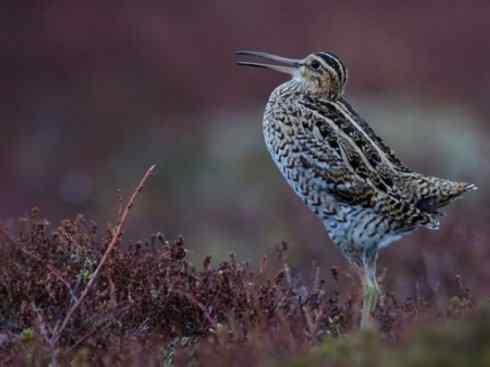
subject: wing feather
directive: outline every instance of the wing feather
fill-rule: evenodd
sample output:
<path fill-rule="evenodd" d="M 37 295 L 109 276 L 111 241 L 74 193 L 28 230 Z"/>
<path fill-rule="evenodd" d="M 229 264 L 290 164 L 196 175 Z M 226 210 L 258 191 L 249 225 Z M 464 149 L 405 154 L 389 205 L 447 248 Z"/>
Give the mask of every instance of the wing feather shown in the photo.
<path fill-rule="evenodd" d="M 434 228 L 438 228 L 438 218 L 420 210 L 405 200 L 388 186 L 385 181 L 360 155 L 362 151 L 355 143 L 339 130 L 334 128 L 328 116 L 321 118 L 312 116 L 311 128 L 303 131 L 297 138 L 301 140 L 302 149 L 300 153 L 300 160 L 304 169 L 310 172 L 317 188 L 326 192 L 339 202 L 350 205 L 370 208 L 400 223 L 404 223 L 408 226 L 419 224 Z"/>

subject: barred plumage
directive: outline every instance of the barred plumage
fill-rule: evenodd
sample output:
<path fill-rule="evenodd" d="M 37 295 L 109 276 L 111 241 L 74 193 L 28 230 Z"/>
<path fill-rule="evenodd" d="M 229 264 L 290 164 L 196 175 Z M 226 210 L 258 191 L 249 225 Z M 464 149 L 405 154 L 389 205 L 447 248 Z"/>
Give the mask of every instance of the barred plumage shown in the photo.
<path fill-rule="evenodd" d="M 276 63 L 237 62 L 242 65 L 263 67 L 291 74 L 293 78 L 273 90 L 265 109 L 263 127 L 267 148 L 280 171 L 292 188 L 305 203 L 322 221 L 331 239 L 363 276 L 364 298 L 361 326 L 369 325 L 369 315 L 375 306 L 378 289 L 375 273 L 376 260 L 379 249 L 420 227 L 435 229 L 439 227 L 440 209 L 464 192 L 476 189 L 474 185 L 425 176 L 408 169 L 372 129 L 354 110 L 343 96 L 348 73 L 344 63 L 332 53 L 322 52 L 311 54 L 302 60 L 289 59 L 260 52 L 238 51 L 238 55 L 257 56 Z"/>

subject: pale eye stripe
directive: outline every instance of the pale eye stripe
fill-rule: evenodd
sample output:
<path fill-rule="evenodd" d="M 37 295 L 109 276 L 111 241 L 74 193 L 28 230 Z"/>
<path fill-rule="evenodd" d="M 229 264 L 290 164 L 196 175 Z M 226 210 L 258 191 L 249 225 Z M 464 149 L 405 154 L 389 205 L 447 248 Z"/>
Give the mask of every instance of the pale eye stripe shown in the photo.
<path fill-rule="evenodd" d="M 322 64 L 324 68 L 328 70 L 331 75 L 335 78 L 335 82 L 337 85 L 339 90 L 341 91 L 343 83 L 342 85 L 342 82 L 341 77 L 335 68 L 325 62 L 322 58 L 318 58 L 318 61 Z"/>

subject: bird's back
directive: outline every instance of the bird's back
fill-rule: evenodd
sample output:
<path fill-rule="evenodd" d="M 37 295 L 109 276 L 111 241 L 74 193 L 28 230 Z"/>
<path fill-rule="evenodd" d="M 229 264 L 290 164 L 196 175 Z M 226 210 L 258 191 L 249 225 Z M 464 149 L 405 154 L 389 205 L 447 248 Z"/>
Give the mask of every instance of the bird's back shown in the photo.
<path fill-rule="evenodd" d="M 389 241 L 420 226 L 436 229 L 439 224 L 439 209 L 464 192 L 473 189 L 474 186 L 421 175 L 407 168 L 383 141 L 343 98 L 334 101 L 308 95 L 292 80 L 276 88 L 269 99 L 264 116 L 264 133 L 267 146 L 278 168 L 294 190 L 325 224 L 332 237 L 338 232 L 339 242 L 350 236 L 352 240 L 376 243 Z"/>
<path fill-rule="evenodd" d="M 338 103 L 350 116 L 366 134 L 379 148 L 383 152 L 393 165 L 394 169 L 393 173 L 395 177 L 396 189 L 403 198 L 408 201 L 421 210 L 429 213 L 433 213 L 446 206 L 453 200 L 457 198 L 465 192 L 475 190 L 475 185 L 462 182 L 456 182 L 442 178 L 427 176 L 413 171 L 406 167 L 396 155 L 394 151 L 388 146 L 384 142 L 374 131 L 365 120 L 361 118 L 345 99 L 341 99 Z"/>

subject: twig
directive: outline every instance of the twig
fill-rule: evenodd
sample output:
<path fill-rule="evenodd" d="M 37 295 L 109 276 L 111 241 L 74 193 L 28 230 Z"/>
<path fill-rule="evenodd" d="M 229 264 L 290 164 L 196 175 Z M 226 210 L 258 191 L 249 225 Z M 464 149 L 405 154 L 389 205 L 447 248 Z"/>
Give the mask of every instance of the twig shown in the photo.
<path fill-rule="evenodd" d="M 48 271 L 64 284 L 68 291 L 72 300 L 72 303 L 76 303 L 78 300 L 75 293 L 71 287 L 68 281 L 61 275 L 59 271 L 49 264 L 47 266 Z"/>
<path fill-rule="evenodd" d="M 203 314 L 213 329 L 217 329 L 216 328 L 217 321 L 212 318 L 209 313 L 206 309 L 206 307 L 191 295 L 182 291 L 178 290 L 172 290 L 173 293 L 176 294 L 180 295 L 188 299 L 190 302 L 195 304 L 203 313 Z"/>
<path fill-rule="evenodd" d="M 59 280 L 63 283 L 69 292 L 72 299 L 72 302 L 76 302 L 77 298 L 75 294 L 75 291 L 71 288 L 69 283 L 68 282 L 60 273 L 55 267 L 49 264 L 47 266 L 48 271 L 52 274 Z M 34 254 L 23 248 L 20 248 L 20 252 L 21 251 L 26 255 L 32 259 L 37 261 L 40 263 L 44 263 L 44 260 L 42 259 L 38 256 Z"/>
<path fill-rule="evenodd" d="M 59 340 L 63 331 L 74 313 L 79 307 L 94 283 L 101 269 L 105 263 L 110 253 L 120 239 L 122 232 L 127 220 L 130 209 L 133 207 L 138 195 L 143 189 L 146 182 L 157 166 L 153 164 L 146 172 L 133 193 L 132 194 L 126 206 L 120 216 L 119 221 L 116 227 L 111 240 L 97 267 L 91 276 L 88 282 L 77 301 L 68 311 L 59 328 L 56 328 L 50 342 L 51 346 L 55 346 Z"/>
<path fill-rule="evenodd" d="M 316 265 L 315 272 L 313 286 L 313 292 L 318 293 L 320 292 L 320 267 Z"/>
<path fill-rule="evenodd" d="M 90 337 L 96 333 L 100 333 L 111 325 L 107 322 L 111 320 L 110 319 L 116 316 L 109 316 L 109 312 L 108 315 L 104 317 L 99 317 L 98 320 L 90 319 L 90 321 L 93 321 L 95 325 L 92 330 L 88 332 L 84 335 L 77 341 L 76 341 L 74 345 L 70 346 L 70 348 L 66 350 L 65 354 L 68 355 L 77 350 L 80 345 Z M 121 314 L 126 311 L 130 308 L 128 306 L 120 307 L 120 310 L 115 310 L 119 316 Z"/>
<path fill-rule="evenodd" d="M 33 310 L 37 317 L 37 324 L 38 322 L 39 331 L 41 335 L 44 339 L 50 346 L 52 349 L 53 345 L 51 344 L 52 338 L 52 336 L 50 328 L 48 324 L 46 323 L 42 314 L 33 301 L 31 304 L 32 311 Z"/>

